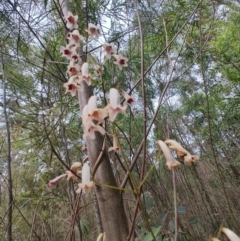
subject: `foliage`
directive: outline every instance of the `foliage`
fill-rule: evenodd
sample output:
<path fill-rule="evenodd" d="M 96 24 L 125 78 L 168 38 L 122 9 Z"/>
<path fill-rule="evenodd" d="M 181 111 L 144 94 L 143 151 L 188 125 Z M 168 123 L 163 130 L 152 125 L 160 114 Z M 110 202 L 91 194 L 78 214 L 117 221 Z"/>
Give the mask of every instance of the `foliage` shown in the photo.
<path fill-rule="evenodd" d="M 173 240 L 175 230 L 179 233 L 178 240 L 207 240 L 210 235 L 216 234 L 222 223 L 239 233 L 239 194 L 240 160 L 238 155 L 240 146 L 239 125 L 239 107 L 240 103 L 239 82 L 239 48 L 239 1 L 190 1 L 186 0 L 170 1 L 148 0 L 136 1 L 141 19 L 144 39 L 144 68 L 146 72 L 144 80 L 146 99 L 145 104 L 141 82 L 141 47 L 135 1 L 103 1 L 89 0 L 87 7 L 84 1 L 70 1 L 70 9 L 79 16 L 79 27 L 81 34 L 85 35 L 88 21 L 99 25 L 103 34 L 99 41 L 91 41 L 87 44 L 83 44 L 91 69 L 96 63 L 105 65 L 102 78 L 96 78 L 93 83 L 94 93 L 98 94 L 102 107 L 108 100 L 109 88 L 122 88 L 132 94 L 136 100 L 135 105 L 128 109 L 126 116 L 120 114 L 114 123 L 107 122 L 107 146 L 112 146 L 112 133 L 116 134 L 120 145 L 119 152 L 109 154 L 112 162 L 112 168 L 119 187 L 122 183 L 127 172 L 131 176 L 123 192 L 123 202 L 130 224 L 134 220 L 134 234 L 138 240 Z M 13 211 L 13 239 L 22 240 L 95 240 L 99 233 L 96 206 L 96 198 L 93 192 L 88 196 L 80 196 L 75 193 L 77 181 L 61 182 L 52 189 L 47 185 L 50 180 L 66 171 L 62 161 L 69 167 L 74 162 L 83 160 L 86 155 L 81 149 L 85 145 L 77 98 L 72 97 L 64 93 L 63 83 L 67 81 L 66 68 L 68 64 L 59 52 L 60 47 L 65 45 L 64 26 L 57 1 L 28 1 L 16 1 L 16 6 L 10 1 L 0 2 L 0 44 L 1 62 L 7 84 L 7 107 L 11 130 L 13 191 L 14 198 Z M 200 154 L 200 161 L 189 167 L 183 164 L 182 159 L 175 157 L 182 165 L 176 171 L 177 204 L 178 224 L 177 231 L 175 226 L 172 175 L 165 164 L 165 159 L 162 153 L 156 146 L 156 140 L 163 140 L 171 138 L 177 141 L 191 153 Z M 1 117 L 0 151 L 0 208 L 1 226 L 0 239 L 5 241 L 7 225 L 6 216 L 8 208 L 6 157 L 7 150 L 5 120 Z M 120 53 L 129 58 L 129 66 L 121 71 L 109 60 L 105 60 L 100 46 L 106 41 L 112 41 Z M 146 141 L 146 157 L 142 151 L 137 157 L 138 150 L 144 137 Z M 144 136 L 143 127 L 145 123 L 150 130 L 148 136 Z M 145 160 L 145 178 L 141 181 L 141 170 Z M 130 172 L 129 168 L 136 157 L 136 164 Z M 139 208 L 134 219 L 136 204 L 139 199 Z M 142 117 L 145 109 L 147 114 L 146 120 Z"/>

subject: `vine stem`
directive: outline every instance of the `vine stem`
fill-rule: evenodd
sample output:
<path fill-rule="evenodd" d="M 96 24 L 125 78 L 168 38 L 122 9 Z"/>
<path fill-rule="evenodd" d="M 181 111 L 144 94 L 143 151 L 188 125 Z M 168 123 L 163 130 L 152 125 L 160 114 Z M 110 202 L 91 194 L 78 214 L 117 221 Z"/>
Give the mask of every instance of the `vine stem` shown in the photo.
<path fill-rule="evenodd" d="M 144 179 L 146 163 L 146 154 L 147 150 L 146 145 L 147 131 L 147 127 L 146 123 L 147 121 L 146 100 L 145 84 L 144 79 L 145 75 L 144 68 L 144 40 L 141 21 L 140 16 L 137 5 L 137 1 L 134 1 L 139 28 L 140 41 L 141 61 L 141 82 L 142 94 L 143 114 L 143 140 L 142 138 L 143 145 L 142 143 L 143 151 L 143 157 L 142 164 L 141 168 L 140 181 L 143 181 Z M 134 215 L 129 235 L 127 239 L 127 240 L 131 240 L 132 235 L 134 231 L 135 222 L 137 217 L 139 206 L 142 210 L 144 214 L 143 206 L 141 203 L 140 197 L 142 192 L 142 185 L 140 185 L 137 191 L 138 193 L 138 197 L 136 202 L 136 206 L 134 211 Z M 153 233 L 149 223 L 147 223 L 147 227 L 152 235 L 154 241 L 156 240 Z"/>
<path fill-rule="evenodd" d="M 176 183 L 175 167 L 174 169 L 173 167 L 172 171 L 172 175 L 173 187 L 174 203 L 174 222 L 175 230 L 174 241 L 177 241 L 178 239 L 178 217 L 177 202 L 177 198 Z"/>
<path fill-rule="evenodd" d="M 177 202 L 177 198 L 176 181 L 175 168 L 173 168 L 172 171 L 173 192 L 174 200 L 174 228 L 175 226 L 174 235 L 174 241 L 177 241 L 178 239 L 178 221 Z M 170 139 L 170 135 L 169 120 L 169 109 L 167 104 L 166 108 L 167 116 L 167 126 L 166 124 L 167 132 L 167 139 Z M 168 40 L 168 36 L 166 24 L 163 18 L 164 31 L 165 30 L 166 45 L 167 47 L 169 42 Z M 169 50 L 169 49 L 168 47 L 166 51 L 170 67 L 171 66 L 173 70 L 174 68 L 175 62 L 172 67 L 172 63 L 170 55 Z M 171 80 L 172 82 L 172 73 L 174 72 L 171 72 L 170 82 Z M 167 93 L 166 91 L 166 95 L 167 97 Z"/>

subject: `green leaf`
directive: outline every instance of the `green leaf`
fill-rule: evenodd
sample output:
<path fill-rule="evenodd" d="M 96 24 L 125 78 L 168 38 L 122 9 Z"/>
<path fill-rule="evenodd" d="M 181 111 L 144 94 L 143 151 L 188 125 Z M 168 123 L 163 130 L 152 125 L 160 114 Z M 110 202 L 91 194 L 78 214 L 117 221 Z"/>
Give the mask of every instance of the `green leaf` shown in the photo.
<path fill-rule="evenodd" d="M 81 228 L 83 232 L 83 234 L 88 234 L 89 233 L 89 229 L 87 225 L 84 220 L 82 221 L 80 221 Z"/>
<path fill-rule="evenodd" d="M 196 216 L 194 216 L 190 218 L 189 222 L 191 225 L 195 225 L 199 222 L 199 218 Z"/>
<path fill-rule="evenodd" d="M 180 205 L 180 207 L 179 205 L 177 211 L 179 215 L 182 215 L 186 213 L 186 208 L 184 206 Z M 172 207 L 170 211 L 172 213 L 174 213 L 174 207 Z"/>
<path fill-rule="evenodd" d="M 186 239 L 184 235 L 180 234 L 179 235 L 178 240 L 181 241 L 186 241 Z"/>
<path fill-rule="evenodd" d="M 151 211 L 152 207 L 153 209 L 154 203 L 153 199 L 150 193 L 148 192 L 146 192 L 142 194 L 141 199 L 141 200 L 146 207 L 146 208 L 148 212 Z"/>
<path fill-rule="evenodd" d="M 44 7 L 46 8 L 48 1 L 49 0 L 44 0 Z"/>
<path fill-rule="evenodd" d="M 178 4 L 182 7 L 184 7 L 184 1 L 177 0 Z"/>
<path fill-rule="evenodd" d="M 152 241 L 153 239 L 153 238 L 152 234 L 153 233 L 154 236 L 156 238 L 162 227 L 163 226 L 158 226 L 160 227 L 151 227 L 152 231 L 152 232 L 152 233 L 150 232 L 144 236 L 142 241 Z"/>
<path fill-rule="evenodd" d="M 170 230 L 173 232 L 175 231 L 175 225 L 174 220 L 170 220 L 168 225 Z"/>
<path fill-rule="evenodd" d="M 168 215 L 168 213 L 164 212 L 165 213 L 161 213 L 159 219 L 158 223 L 159 225 L 163 225 Z"/>
<path fill-rule="evenodd" d="M 186 208 L 185 207 L 181 205 L 182 206 L 178 206 L 178 213 L 179 215 L 187 213 L 186 212 Z"/>

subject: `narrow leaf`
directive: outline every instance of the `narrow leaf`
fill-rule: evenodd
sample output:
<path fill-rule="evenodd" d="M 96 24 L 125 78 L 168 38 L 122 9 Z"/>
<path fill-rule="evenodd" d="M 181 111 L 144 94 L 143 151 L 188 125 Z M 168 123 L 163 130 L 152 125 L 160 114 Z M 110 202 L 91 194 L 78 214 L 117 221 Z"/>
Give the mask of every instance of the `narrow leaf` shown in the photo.
<path fill-rule="evenodd" d="M 48 0 L 44 0 L 44 5 L 45 9 L 48 3 Z"/>
<path fill-rule="evenodd" d="M 152 232 L 152 233 L 150 232 L 144 236 L 142 241 L 152 241 L 153 239 L 153 238 L 152 234 L 153 233 L 154 236 L 156 238 L 162 227 L 163 226 L 158 226 L 160 227 L 151 227 L 152 231 Z"/>

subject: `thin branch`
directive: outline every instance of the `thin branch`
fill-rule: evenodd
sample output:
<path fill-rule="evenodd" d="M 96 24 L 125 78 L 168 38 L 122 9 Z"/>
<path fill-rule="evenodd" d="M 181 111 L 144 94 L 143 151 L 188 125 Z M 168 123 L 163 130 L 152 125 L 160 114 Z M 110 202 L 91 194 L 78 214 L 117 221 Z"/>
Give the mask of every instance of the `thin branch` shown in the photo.
<path fill-rule="evenodd" d="M 40 238 L 36 231 L 32 228 L 32 226 L 28 221 L 21 211 L 20 208 L 17 207 L 15 203 L 14 204 L 14 205 L 17 209 L 21 216 L 30 228 L 31 228 L 31 232 L 33 232 L 38 240 L 41 241 L 42 240 L 41 237 Z"/>
<path fill-rule="evenodd" d="M 146 147 L 147 129 L 146 124 L 147 120 L 146 103 L 146 95 L 145 91 L 144 74 L 144 40 L 142 26 L 137 4 L 137 1 L 134 1 L 138 22 L 139 28 L 140 42 L 141 50 L 140 48 L 141 54 L 141 84 L 142 94 L 143 114 L 143 136 L 142 143 L 143 141 L 142 147 L 143 145 L 143 157 L 141 171 L 140 177 L 140 181 L 143 181 L 145 173 L 146 159 Z M 140 198 L 142 191 L 142 185 L 140 185 L 138 192 L 138 198 L 136 202 L 136 205 L 133 218 L 130 232 L 128 237 L 127 240 L 131 240 L 132 235 L 134 230 L 136 220 L 139 207 L 141 201 Z M 147 227 L 149 231 L 152 234 L 153 240 L 157 240 L 156 239 L 149 224 L 149 222 L 146 222 Z M 143 209 L 146 207 L 142 207 L 143 214 L 144 213 L 145 213 Z"/>
<path fill-rule="evenodd" d="M 8 214 L 7 235 L 7 239 L 8 241 L 12 241 L 12 209 L 13 211 L 12 205 L 14 200 L 13 199 L 13 194 L 12 190 L 13 186 L 12 179 L 12 170 L 11 165 L 12 161 L 11 154 L 11 133 L 10 128 L 9 119 L 7 111 L 7 88 L 5 76 L 4 63 L 3 55 L 1 55 L 1 64 L 2 72 L 3 92 L 3 112 L 5 120 L 6 129 L 7 141 L 7 159 L 6 157 L 7 163 L 8 183 Z"/>

